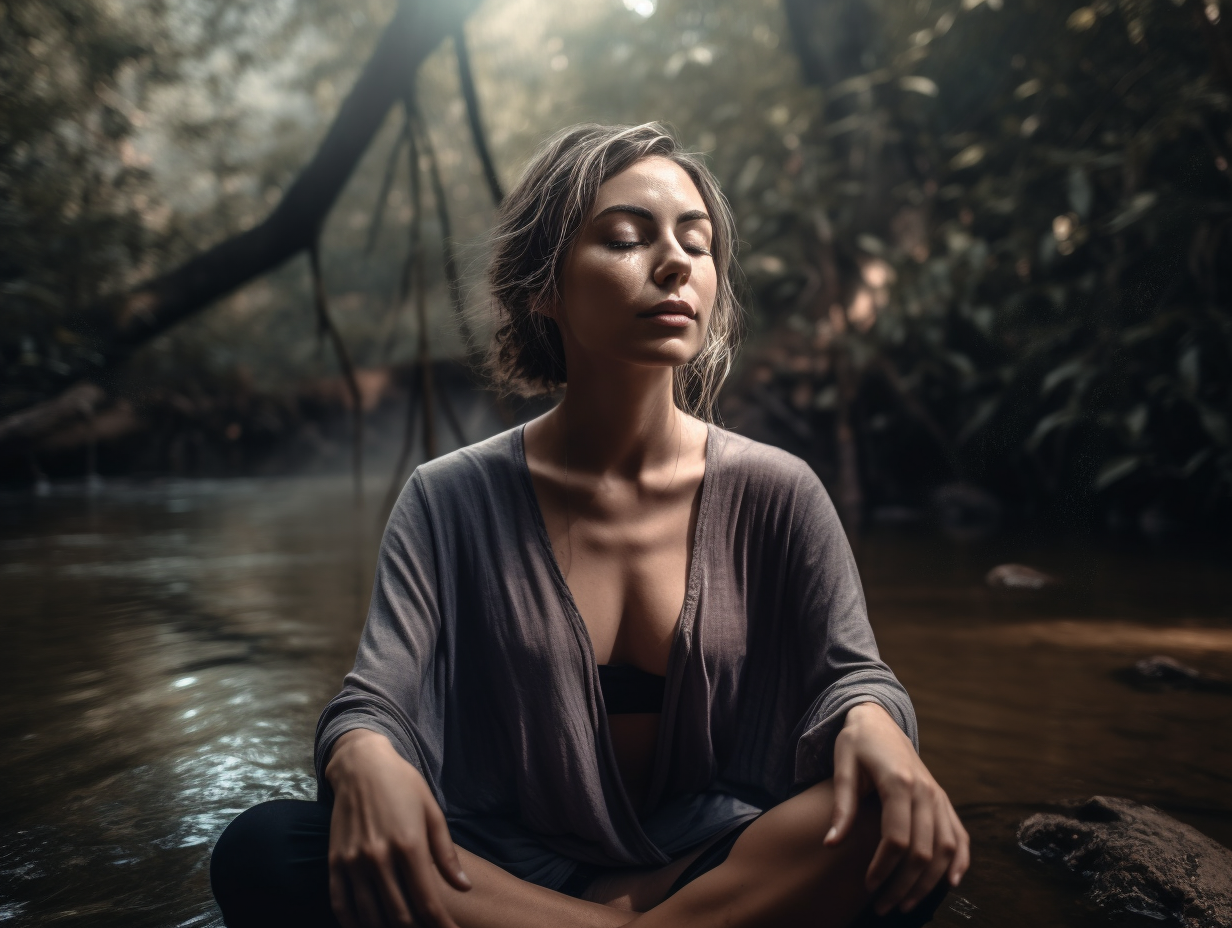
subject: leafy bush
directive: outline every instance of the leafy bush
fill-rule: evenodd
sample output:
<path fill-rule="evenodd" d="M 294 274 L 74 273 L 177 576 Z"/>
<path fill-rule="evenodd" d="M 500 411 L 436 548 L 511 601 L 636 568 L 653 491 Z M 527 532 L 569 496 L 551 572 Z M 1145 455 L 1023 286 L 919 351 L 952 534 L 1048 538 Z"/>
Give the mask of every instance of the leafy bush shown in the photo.
<path fill-rule="evenodd" d="M 800 51 L 815 73 L 829 76 L 822 113 L 801 138 L 798 193 L 753 240 L 756 255 L 747 262 L 760 303 L 775 322 L 744 382 L 771 383 L 804 430 L 821 434 L 822 457 L 832 460 L 840 445 L 825 435 L 842 417 L 846 391 L 867 497 L 873 504 L 918 503 L 928 487 L 948 478 L 973 481 L 1056 519 L 1086 518 L 1095 512 L 1154 531 L 1168 521 L 1211 522 L 1227 514 L 1232 495 L 1232 172 L 1231 72 L 1232 42 L 1217 5 L 1129 0 L 1077 8 L 1055 0 L 933 5 L 923 0 L 902 15 L 881 11 L 877 56 L 857 74 L 834 74 L 836 58 L 805 32 Z M 842 388 L 840 358 L 854 371 L 852 387 Z M 810 340 L 783 338 L 792 326 Z"/>

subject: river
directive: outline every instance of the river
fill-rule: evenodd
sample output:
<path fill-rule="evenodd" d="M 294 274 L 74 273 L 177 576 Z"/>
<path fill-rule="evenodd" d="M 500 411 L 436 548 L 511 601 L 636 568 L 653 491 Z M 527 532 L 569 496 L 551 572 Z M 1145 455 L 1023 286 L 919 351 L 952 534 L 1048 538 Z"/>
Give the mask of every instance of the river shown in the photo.
<path fill-rule="evenodd" d="M 314 796 L 310 745 L 317 715 L 348 669 L 363 620 L 379 536 L 377 492 L 359 512 L 345 479 L 301 478 L 57 486 L 49 493 L 0 496 L 0 618 L 9 655 L 0 686 L 0 746 L 6 787 L 0 794 L 0 923 L 101 928 L 184 928 L 222 925 L 208 888 L 208 857 L 214 840 L 234 814 L 265 798 Z M 1062 798 L 1113 794 L 1155 804 L 1228 846 L 1232 841 L 1232 697 L 1213 692 L 1139 692 L 1114 679 L 1114 672 L 1149 654 L 1167 653 L 1204 670 L 1232 677 L 1232 573 L 1217 555 L 1009 537 L 959 545 L 927 530 L 874 529 L 858 540 L 857 552 L 882 653 L 909 688 L 920 714 L 923 756 L 958 806 L 974 839 L 974 863 L 968 878 L 938 914 L 936 925 L 1026 928 L 1137 924 L 1133 917 L 1102 914 L 1083 900 L 1077 883 L 1016 847 L 1015 826 L 1022 817 Z M 983 573 L 1004 561 L 1026 561 L 1064 579 L 1053 592 L 1014 595 L 985 588 Z"/>

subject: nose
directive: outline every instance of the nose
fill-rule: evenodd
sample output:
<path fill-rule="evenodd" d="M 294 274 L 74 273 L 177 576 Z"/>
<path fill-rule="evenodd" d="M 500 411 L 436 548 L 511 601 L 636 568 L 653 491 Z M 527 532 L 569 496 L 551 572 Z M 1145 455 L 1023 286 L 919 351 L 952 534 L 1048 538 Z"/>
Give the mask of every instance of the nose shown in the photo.
<path fill-rule="evenodd" d="M 663 244 L 657 256 L 658 260 L 653 273 L 653 279 L 658 286 L 665 288 L 683 286 L 689 279 L 692 267 L 692 259 L 672 234 L 668 234 L 661 237 Z"/>

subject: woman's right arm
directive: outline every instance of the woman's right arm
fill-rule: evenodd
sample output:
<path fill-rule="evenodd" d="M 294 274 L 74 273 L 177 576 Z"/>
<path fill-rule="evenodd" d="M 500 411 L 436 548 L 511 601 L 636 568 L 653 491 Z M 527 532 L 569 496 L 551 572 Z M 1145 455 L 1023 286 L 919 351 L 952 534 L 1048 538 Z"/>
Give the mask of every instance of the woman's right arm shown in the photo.
<path fill-rule="evenodd" d="M 413 924 L 420 928 L 456 928 L 442 905 L 441 886 L 436 870 L 456 889 L 467 889 L 435 789 L 439 789 L 452 634 L 442 608 L 441 585 L 453 583 L 452 569 L 436 534 L 421 475 L 417 472 L 407 483 L 387 522 L 378 560 L 371 605 L 354 664 L 341 691 L 324 710 L 317 728 L 316 761 L 320 798 L 333 801 L 329 852 L 330 890 L 333 909 L 344 928 L 391 928 Z"/>
<path fill-rule="evenodd" d="M 443 814 L 423 776 L 396 752 L 386 737 L 372 730 L 354 729 L 337 738 L 324 772 L 335 795 L 329 842 L 330 895 L 333 911 L 344 928 L 404 928 L 457 928 L 441 900 L 433 869 L 460 892 L 472 886 L 463 872 Z"/>

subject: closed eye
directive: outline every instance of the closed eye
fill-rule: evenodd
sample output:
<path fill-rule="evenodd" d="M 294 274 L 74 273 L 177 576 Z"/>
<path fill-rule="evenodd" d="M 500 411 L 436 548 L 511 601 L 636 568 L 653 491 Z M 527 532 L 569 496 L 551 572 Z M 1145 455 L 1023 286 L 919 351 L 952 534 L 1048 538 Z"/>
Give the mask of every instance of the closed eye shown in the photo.
<path fill-rule="evenodd" d="M 613 240 L 606 243 L 606 247 L 615 250 L 625 250 L 644 245 L 650 244 L 643 240 L 636 241 L 628 240 Z M 696 255 L 713 257 L 712 251 L 703 246 L 692 244 L 684 244 L 682 247 L 688 252 Z"/>

